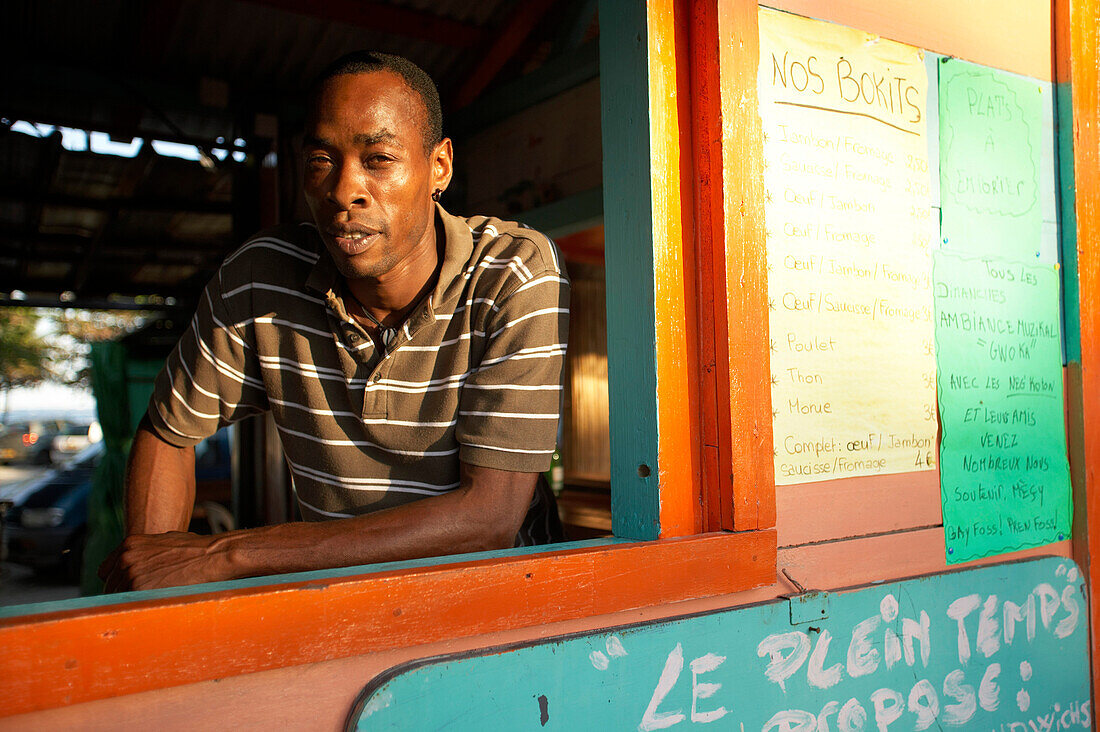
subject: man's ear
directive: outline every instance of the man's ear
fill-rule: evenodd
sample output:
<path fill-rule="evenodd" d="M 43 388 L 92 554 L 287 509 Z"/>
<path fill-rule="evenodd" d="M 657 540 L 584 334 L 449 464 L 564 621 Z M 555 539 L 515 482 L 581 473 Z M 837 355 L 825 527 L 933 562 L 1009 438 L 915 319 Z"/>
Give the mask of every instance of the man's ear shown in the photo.
<path fill-rule="evenodd" d="M 452 143 L 449 138 L 445 138 L 436 145 L 431 153 L 432 177 L 431 189 L 444 191 L 448 188 L 453 172 L 453 152 Z"/>

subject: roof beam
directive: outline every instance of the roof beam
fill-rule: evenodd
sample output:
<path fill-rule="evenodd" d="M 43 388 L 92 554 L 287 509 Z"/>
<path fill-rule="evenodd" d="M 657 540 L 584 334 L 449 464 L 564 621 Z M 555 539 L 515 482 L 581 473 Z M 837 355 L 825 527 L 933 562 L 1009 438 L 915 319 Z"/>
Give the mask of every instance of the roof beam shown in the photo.
<path fill-rule="evenodd" d="M 517 51 L 553 4 L 555 0 L 526 0 L 517 5 L 516 9 L 508 20 L 495 35 L 495 40 L 490 48 L 481 56 L 481 60 L 471 75 L 460 87 L 453 100 L 453 109 L 460 109 L 469 105 L 480 95 Z"/>
<path fill-rule="evenodd" d="M 31 191 L 8 184 L 0 186 L 0 199 L 21 201 L 36 206 L 57 206 L 105 211 L 123 210 L 128 211 L 216 214 L 231 214 L 233 209 L 232 202 L 205 201 L 192 199 L 113 196 L 106 198 L 95 198 L 50 192 Z M 32 227 L 38 222 L 32 222 Z"/>
<path fill-rule="evenodd" d="M 97 130 L 120 136 L 142 137 L 202 146 L 207 149 L 234 146 L 216 144 L 214 139 L 219 134 L 231 142 L 234 128 L 233 112 L 202 106 L 195 89 L 174 85 L 161 79 L 143 76 L 132 69 L 121 69 L 93 64 L 78 66 L 43 58 L 14 59 L 6 70 L 3 102 L 0 111 L 7 119 L 22 119 L 88 130 Z M 180 134 L 163 121 L 165 115 L 186 129 L 192 119 L 204 119 L 203 128 L 221 130 L 209 137 L 195 129 Z M 116 109 L 141 109 L 138 119 L 126 120 L 111 112 Z"/>
<path fill-rule="evenodd" d="M 451 121 L 444 120 L 447 133 L 452 136 L 463 136 L 475 133 L 503 119 L 556 96 L 570 89 L 599 76 L 598 40 L 591 40 L 569 53 L 553 57 L 532 72 L 494 87 L 480 98 L 477 105 L 469 106 L 451 116 Z"/>
<path fill-rule="evenodd" d="M 441 45 L 458 48 L 470 48 L 485 42 L 486 28 L 414 9 L 356 0 L 326 0 L 320 3 L 313 0 L 249 0 L 249 2 L 319 19 L 430 42 Z"/>
<path fill-rule="evenodd" d="M 104 240 L 116 235 L 121 204 L 110 210 L 110 214 L 85 249 L 79 263 L 74 267 L 68 289 L 80 294 L 84 289 L 93 265 L 96 254 Z M 136 189 L 146 178 L 154 165 L 156 156 L 149 147 L 143 147 L 140 153 L 129 162 L 115 189 L 113 197 L 120 201 L 132 199 Z"/>

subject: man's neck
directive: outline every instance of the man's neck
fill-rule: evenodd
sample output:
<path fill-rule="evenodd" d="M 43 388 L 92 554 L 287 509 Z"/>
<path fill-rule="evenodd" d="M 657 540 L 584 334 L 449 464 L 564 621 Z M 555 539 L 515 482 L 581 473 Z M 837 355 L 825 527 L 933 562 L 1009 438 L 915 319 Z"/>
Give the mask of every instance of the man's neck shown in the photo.
<path fill-rule="evenodd" d="M 409 311 L 433 289 L 437 281 L 443 257 L 443 228 L 433 221 L 432 231 L 426 232 L 424 244 L 415 250 L 405 260 L 381 277 L 346 280 L 346 284 L 355 300 L 377 320 L 389 327 L 395 327 L 404 321 Z"/>

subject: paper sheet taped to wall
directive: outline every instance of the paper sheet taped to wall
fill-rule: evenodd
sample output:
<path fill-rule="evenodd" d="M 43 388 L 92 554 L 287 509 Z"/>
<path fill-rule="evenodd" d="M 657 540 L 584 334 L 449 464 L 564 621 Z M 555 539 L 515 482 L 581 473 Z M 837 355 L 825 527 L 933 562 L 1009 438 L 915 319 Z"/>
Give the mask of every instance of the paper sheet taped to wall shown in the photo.
<path fill-rule="evenodd" d="M 846 477 L 935 469 L 937 427 L 931 284 L 931 246 L 936 229 L 932 215 L 926 132 L 927 77 L 921 50 L 851 29 L 761 8 L 759 87 L 764 146 L 764 169 L 775 468 L 777 484 L 792 484 Z"/>
<path fill-rule="evenodd" d="M 1042 215 L 1039 196 L 1041 109 L 1042 87 L 1038 82 L 1001 71 L 946 57 L 939 65 L 940 188 L 942 200 L 942 244 L 945 249 L 973 254 L 992 255 L 1013 260 L 1034 261 L 1040 254 Z"/>
<path fill-rule="evenodd" d="M 941 482 L 947 563 L 956 563 L 1059 541 L 1070 536 L 1072 509 L 1064 420 L 1058 273 L 1053 265 L 1029 265 L 992 258 L 967 258 L 939 250 L 935 255 L 936 338 L 940 385 L 940 411 L 943 423 Z"/>

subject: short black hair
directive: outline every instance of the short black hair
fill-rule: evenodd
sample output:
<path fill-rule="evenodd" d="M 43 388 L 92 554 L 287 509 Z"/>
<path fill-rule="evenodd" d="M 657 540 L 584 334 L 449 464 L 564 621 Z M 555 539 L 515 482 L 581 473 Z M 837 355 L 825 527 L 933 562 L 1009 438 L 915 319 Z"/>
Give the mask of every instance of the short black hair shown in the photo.
<path fill-rule="evenodd" d="M 438 90 L 432 78 L 421 68 L 402 56 L 367 50 L 360 50 L 343 55 L 326 66 L 315 78 L 309 88 L 308 100 L 314 105 L 324 84 L 332 78 L 343 75 L 388 71 L 400 76 L 412 91 L 420 97 L 426 113 L 427 125 L 423 132 L 426 152 L 430 153 L 442 139 L 442 113 Z"/>

